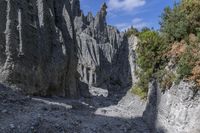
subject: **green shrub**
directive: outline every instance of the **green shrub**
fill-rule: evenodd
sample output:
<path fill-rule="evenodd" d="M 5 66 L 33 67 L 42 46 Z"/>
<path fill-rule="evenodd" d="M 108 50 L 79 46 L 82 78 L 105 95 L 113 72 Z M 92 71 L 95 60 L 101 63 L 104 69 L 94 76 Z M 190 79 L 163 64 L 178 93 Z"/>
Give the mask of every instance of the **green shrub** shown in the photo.
<path fill-rule="evenodd" d="M 143 89 L 143 91 L 148 92 L 148 85 L 151 75 L 151 73 L 141 72 L 140 71 L 139 78 L 139 82 L 138 80 L 137 85 L 138 87 Z"/>
<path fill-rule="evenodd" d="M 192 62 L 193 56 L 191 52 L 192 51 L 186 51 L 180 58 L 179 62 L 178 63 L 177 73 L 178 75 L 178 80 L 180 80 L 190 75 L 193 68 Z"/>
<path fill-rule="evenodd" d="M 139 32 L 136 28 L 132 27 L 129 29 L 128 30 L 125 34 L 126 36 L 130 37 L 132 35 L 138 36 L 139 34 Z"/>
<path fill-rule="evenodd" d="M 192 33 L 196 34 L 196 28 L 199 27 L 200 27 L 200 11 L 199 13 L 200 9 L 200 1 L 198 0 L 182 0 L 180 4 L 180 11 L 184 13 L 186 17 L 185 19 L 188 21 L 188 33 Z"/>
<path fill-rule="evenodd" d="M 145 91 L 143 91 L 143 89 L 139 87 L 136 85 L 137 86 L 133 86 L 131 89 L 131 92 L 136 95 L 137 95 L 142 99 L 146 100 L 147 98 L 147 94 L 149 94 Z"/>
<path fill-rule="evenodd" d="M 151 31 L 151 29 L 147 27 L 143 27 L 141 30 L 141 34 L 142 32 Z"/>
<path fill-rule="evenodd" d="M 137 85 L 138 88 L 142 88 L 143 89 L 142 91 L 147 93 L 148 91 L 148 83 L 150 82 L 150 78 L 151 80 L 153 74 L 161 68 L 163 57 L 162 59 L 162 55 L 164 51 L 166 48 L 166 44 L 163 39 L 159 34 L 159 33 L 154 31 L 148 30 L 144 30 L 139 34 L 139 38 L 140 40 L 137 47 L 136 51 L 137 55 L 137 59 L 136 61 L 140 69 L 139 71 L 138 69 L 137 75 L 139 79 Z"/>
<path fill-rule="evenodd" d="M 200 7 L 200 0 L 181 0 L 179 4 L 175 4 L 174 8 L 166 7 L 161 17 L 161 21 L 160 23 L 161 27 L 160 32 L 156 32 L 147 28 L 143 28 L 139 33 L 134 30 L 128 32 L 128 35 L 135 34 L 137 33 L 139 40 L 140 40 L 137 46 L 136 51 L 137 55 L 137 59 L 136 63 L 140 69 L 137 71 L 138 81 L 137 85 L 132 89 L 135 94 L 142 96 L 148 92 L 148 84 L 152 76 L 157 78 L 160 82 L 161 88 L 166 89 L 170 88 L 174 82 L 175 83 L 178 84 L 181 80 L 185 78 L 190 79 L 191 75 L 198 77 L 198 69 L 196 65 L 196 72 L 194 71 L 195 61 L 197 65 L 197 63 L 200 59 L 199 52 L 198 54 L 199 48 L 199 42 L 194 41 L 196 40 L 200 41 L 200 11 L 199 13 Z M 168 63 L 168 60 L 173 56 L 177 64 L 174 64 L 177 69 L 176 75 L 172 72 L 166 71 L 165 68 Z M 169 51 L 173 48 L 172 44 L 178 44 L 177 41 L 180 42 L 184 40 L 188 44 L 186 50 L 182 47 L 175 50 L 174 54 L 168 55 Z M 194 37 L 198 36 L 199 40 Z M 194 38 L 191 38 L 192 34 Z M 179 52 L 178 54 L 175 52 Z"/>
<path fill-rule="evenodd" d="M 169 8 L 171 7 L 167 7 L 164 9 L 164 13 L 161 16 L 161 23 L 160 21 L 161 28 L 161 32 L 165 33 L 165 35 L 169 41 L 169 42 L 178 41 L 179 41 L 187 36 L 188 34 L 189 23 L 187 19 L 186 18 L 186 14 L 183 12 L 181 10 L 179 6 L 180 5 L 175 5 L 173 9 Z"/>
<path fill-rule="evenodd" d="M 161 16 L 161 23 L 160 21 L 161 28 L 161 32 L 165 33 L 165 34 L 170 42 L 177 41 L 179 41 L 183 39 L 189 35 L 191 33 L 197 35 L 199 31 L 196 31 L 196 28 L 200 27 L 200 5 L 200 1 L 198 0 L 182 0 L 179 4 L 175 4 L 173 9 L 169 8 L 171 7 L 166 7 L 164 10 L 163 14 Z"/>
<path fill-rule="evenodd" d="M 200 40 L 200 28 L 196 28 L 196 31 L 198 39 Z"/>

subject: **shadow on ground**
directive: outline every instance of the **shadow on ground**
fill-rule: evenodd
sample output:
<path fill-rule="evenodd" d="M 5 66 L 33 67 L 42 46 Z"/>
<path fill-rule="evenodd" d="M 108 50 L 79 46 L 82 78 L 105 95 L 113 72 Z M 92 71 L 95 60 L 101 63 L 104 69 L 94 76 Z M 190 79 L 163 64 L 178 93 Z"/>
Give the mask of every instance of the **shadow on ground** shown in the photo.
<path fill-rule="evenodd" d="M 103 107 L 103 103 L 98 106 L 93 106 L 93 102 L 91 101 L 96 99 L 75 99 L 53 98 L 42 98 L 40 97 L 32 98 L 21 95 L 9 88 L 2 85 L 0 85 L 0 127 L 1 133 L 55 133 L 149 133 L 148 129 L 141 117 L 128 118 L 118 117 L 112 117 L 104 116 L 104 112 L 102 112 L 102 115 L 96 115 L 95 112 L 99 107 Z M 116 101 L 112 103 L 115 103 L 119 100 L 117 98 Z M 104 100 L 105 103 L 109 98 Z M 98 100 L 94 102 L 99 102 Z"/>

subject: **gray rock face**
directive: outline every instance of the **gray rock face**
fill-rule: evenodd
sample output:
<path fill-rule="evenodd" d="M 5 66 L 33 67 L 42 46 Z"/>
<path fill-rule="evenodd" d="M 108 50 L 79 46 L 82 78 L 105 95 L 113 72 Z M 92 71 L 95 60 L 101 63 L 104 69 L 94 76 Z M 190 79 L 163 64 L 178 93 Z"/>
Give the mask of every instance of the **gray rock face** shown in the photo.
<path fill-rule="evenodd" d="M 23 92 L 30 94 L 48 95 L 75 96 L 77 95 L 77 78 L 78 78 L 76 70 L 77 63 L 76 50 L 76 42 L 74 30 L 73 18 L 73 14 L 77 14 L 77 10 L 71 10 L 72 8 L 69 0 L 20 0 L 1 0 L 0 3 L 0 52 L 0 81 L 14 85 L 22 89 Z"/>
<path fill-rule="evenodd" d="M 78 53 L 78 59 L 79 57 L 78 66 L 78 71 L 81 76 L 80 80 L 90 86 L 100 87 L 109 89 L 110 88 L 118 88 L 123 86 L 127 86 L 131 81 L 131 71 L 129 61 L 129 47 L 127 38 L 115 28 L 106 24 L 106 14 L 107 14 L 106 10 L 107 6 L 103 4 L 100 10 L 94 18 L 91 12 L 85 17 L 82 12 L 80 16 L 76 16 L 74 20 L 76 33 L 77 33 Z"/>
<path fill-rule="evenodd" d="M 88 86 L 102 87 L 107 89 L 112 87 L 117 88 L 127 86 L 131 81 L 131 67 L 129 63 L 129 57 L 134 55 L 130 54 L 128 39 L 114 27 L 108 26 L 106 22 L 107 8 L 106 4 L 103 4 L 100 10 L 94 18 L 91 12 L 85 17 L 80 8 L 80 0 L 62 0 L 58 1 L 54 0 L 30 0 L 26 1 L 18 0 L 2 0 L 0 4 L 0 20 L 1 18 L 0 27 L 0 81 L 4 83 L 8 83 L 17 87 L 27 94 L 48 95 L 70 96 L 74 96 L 79 94 L 78 88 L 83 88 L 88 89 Z M 80 75 L 80 82 L 78 79 Z"/>
<path fill-rule="evenodd" d="M 80 5 L 80 1 L 78 0 L 70 0 L 71 4 L 72 15 L 73 17 L 76 16 L 80 16 L 81 14 Z"/>
<path fill-rule="evenodd" d="M 84 93 L 88 90 L 88 85 L 91 86 L 106 88 L 120 88 L 131 84 L 132 79 L 131 74 L 131 64 L 129 64 L 129 57 L 134 55 L 133 51 L 129 51 L 129 43 L 127 38 L 115 28 L 111 26 L 108 26 L 106 22 L 107 8 L 106 4 L 103 4 L 100 10 L 94 18 L 91 12 L 85 17 L 80 8 L 80 0 L 62 0 L 58 1 L 54 0 L 30 0 L 26 1 L 18 0 L 2 0 L 0 4 L 1 8 L 0 20 L 1 18 L 0 27 L 0 81 L 4 83 L 8 83 L 20 89 L 27 94 L 46 95 L 75 96 L 79 94 L 79 88 L 85 88 Z"/>
<path fill-rule="evenodd" d="M 160 89 L 155 86 L 157 86 L 155 82 L 155 80 L 150 86 L 149 97 L 147 105 L 146 110 L 143 115 L 149 126 L 150 128 L 151 126 L 152 131 L 167 133 L 199 133 L 200 131 L 200 113 L 199 115 L 200 107 L 200 91 L 196 91 L 192 90 L 194 86 L 190 83 L 182 82 L 178 85 L 173 86 L 169 91 L 168 89 L 165 93 L 161 93 Z"/>
<path fill-rule="evenodd" d="M 128 58 L 129 56 L 129 61 L 131 72 L 132 84 L 136 84 L 138 80 L 137 75 L 136 77 L 136 72 L 138 67 L 136 62 L 137 56 L 135 50 L 136 52 L 136 48 L 138 43 L 138 38 L 136 36 L 132 35 L 132 36 L 128 38 L 129 50 L 129 54 Z"/>

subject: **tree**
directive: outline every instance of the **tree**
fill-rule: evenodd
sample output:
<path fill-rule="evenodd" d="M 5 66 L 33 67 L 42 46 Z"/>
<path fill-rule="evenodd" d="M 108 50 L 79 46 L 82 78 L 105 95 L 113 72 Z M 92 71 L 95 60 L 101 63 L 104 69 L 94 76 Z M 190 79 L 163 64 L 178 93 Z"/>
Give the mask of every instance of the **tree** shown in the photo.
<path fill-rule="evenodd" d="M 141 30 L 141 32 L 144 32 L 152 30 L 151 29 L 147 27 L 143 27 Z"/>
<path fill-rule="evenodd" d="M 176 4 L 175 3 L 174 9 L 169 8 L 171 7 L 167 7 L 164 9 L 164 13 L 161 16 L 161 23 L 160 21 L 161 28 L 161 32 L 163 32 L 167 38 L 169 42 L 178 41 L 179 41 L 184 38 L 188 35 L 188 29 L 189 23 L 187 19 L 186 18 L 186 14 L 180 10 L 180 6 Z"/>
<path fill-rule="evenodd" d="M 182 0 L 181 4 L 180 5 L 181 12 L 185 14 L 186 16 L 186 20 L 188 21 L 189 31 L 191 33 L 197 34 L 196 33 L 198 29 L 199 27 L 200 29 L 200 1 L 198 0 Z"/>

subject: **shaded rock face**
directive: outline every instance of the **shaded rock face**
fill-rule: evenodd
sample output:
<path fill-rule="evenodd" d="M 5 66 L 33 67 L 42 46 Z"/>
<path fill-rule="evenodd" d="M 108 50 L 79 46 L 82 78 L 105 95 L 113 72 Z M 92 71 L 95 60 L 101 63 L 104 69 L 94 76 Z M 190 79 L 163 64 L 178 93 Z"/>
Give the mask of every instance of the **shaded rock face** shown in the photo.
<path fill-rule="evenodd" d="M 106 10 L 107 6 L 103 4 L 100 10 L 94 18 L 91 12 L 86 17 L 82 13 L 78 15 L 74 18 L 75 30 L 77 34 L 78 52 L 78 59 L 79 57 L 78 66 L 78 71 L 80 75 L 80 80 L 84 83 L 88 84 L 90 86 L 102 87 L 107 89 L 112 88 L 118 88 L 123 86 L 127 86 L 131 81 L 131 70 L 129 62 L 129 48 L 128 39 L 114 27 L 107 25 L 106 20 L 106 14 L 107 14 Z"/>
<path fill-rule="evenodd" d="M 115 28 L 111 26 L 108 26 L 106 22 L 107 8 L 106 4 L 103 4 L 100 10 L 94 18 L 91 12 L 85 17 L 80 8 L 80 0 L 5 0 L 0 0 L 0 7 L 0 34 L 0 82 L 13 85 L 27 94 L 46 95 L 71 96 L 75 96 L 79 95 L 79 89 L 83 87 L 85 92 L 88 91 L 88 86 L 92 86 L 106 88 L 121 88 L 130 85 L 132 80 L 131 73 L 131 67 L 129 63 L 130 56 L 134 56 L 134 54 L 130 54 L 129 47 L 129 42 L 127 38 Z"/>
<path fill-rule="evenodd" d="M 71 5 L 69 0 L 1 0 L 0 3 L 0 52 L 0 81 L 6 83 L 22 88 L 23 92 L 30 94 L 49 95 L 53 94 L 63 96 L 77 96 L 77 78 L 78 78 L 76 70 L 77 63 L 76 50 L 76 42 L 73 21 L 73 14 Z"/>
<path fill-rule="evenodd" d="M 157 88 L 158 84 L 154 81 L 150 84 L 149 91 L 149 95 L 146 110 L 143 114 L 144 119 L 152 130 L 153 132 L 166 133 L 199 133 L 200 131 L 200 121 L 199 123 L 200 117 L 200 113 L 199 115 L 200 107 L 200 91 L 194 91 L 194 86 L 190 83 L 182 82 L 178 85 L 174 85 L 170 90 L 165 91 L 165 93 L 161 93 L 161 89 Z"/>

